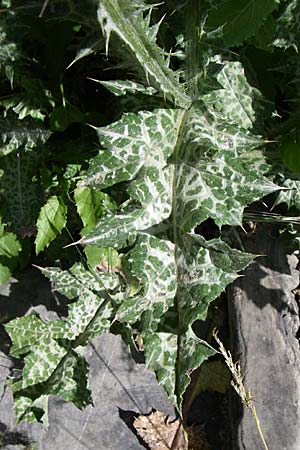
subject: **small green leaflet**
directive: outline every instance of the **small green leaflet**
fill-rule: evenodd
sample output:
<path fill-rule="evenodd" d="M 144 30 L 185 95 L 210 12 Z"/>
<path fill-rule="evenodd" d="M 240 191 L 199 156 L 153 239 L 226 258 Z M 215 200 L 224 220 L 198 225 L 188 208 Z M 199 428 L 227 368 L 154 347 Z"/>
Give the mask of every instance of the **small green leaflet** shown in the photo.
<path fill-rule="evenodd" d="M 229 47 L 240 45 L 248 38 L 254 35 L 267 18 L 278 5 L 278 0 L 224 0 L 215 7 L 213 6 L 209 12 L 206 25 L 209 29 L 221 27 L 223 26 L 223 34 L 225 42 Z"/>
<path fill-rule="evenodd" d="M 10 277 L 12 273 L 16 266 L 17 262 L 18 255 L 21 250 L 21 245 L 17 238 L 15 234 L 11 232 L 4 232 L 4 225 L 0 223 L 0 285 L 4 284 Z"/>
<path fill-rule="evenodd" d="M 87 231 L 94 228 L 97 223 L 101 217 L 107 212 L 115 210 L 116 206 L 112 200 L 110 199 L 108 195 L 98 190 L 89 188 L 88 186 L 83 186 L 79 185 L 75 190 L 74 195 L 78 213 L 82 220 L 84 226 L 83 235 Z"/>
<path fill-rule="evenodd" d="M 50 243 L 62 230 L 65 226 L 67 221 L 66 214 L 67 216 L 67 208 L 62 198 L 57 196 L 53 196 L 48 199 L 46 204 L 41 208 L 37 222 L 37 235 L 35 240 L 36 254 L 39 254 L 43 249 L 47 247 Z"/>

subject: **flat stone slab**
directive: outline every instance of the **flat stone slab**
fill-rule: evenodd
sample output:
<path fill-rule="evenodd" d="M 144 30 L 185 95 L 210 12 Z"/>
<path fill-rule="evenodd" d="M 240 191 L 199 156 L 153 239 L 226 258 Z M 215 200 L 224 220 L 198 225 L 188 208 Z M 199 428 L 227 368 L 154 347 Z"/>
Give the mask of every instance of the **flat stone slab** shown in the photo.
<path fill-rule="evenodd" d="M 246 250 L 255 254 L 263 254 L 267 256 L 258 257 L 246 270 L 243 277 L 239 278 L 230 290 L 229 303 L 229 312 L 231 323 L 231 337 L 235 360 L 240 361 L 246 387 L 250 389 L 265 438 L 270 450 L 300 450 L 300 384 L 299 309 L 293 290 L 299 286 L 298 260 L 296 256 L 287 254 L 287 250 L 278 237 L 269 235 L 264 230 L 245 242 Z M 233 413 L 233 450 L 258 450 L 263 448 L 253 417 L 247 408 L 243 407 Z M 236 408 L 239 399 L 233 404 Z"/>
<path fill-rule="evenodd" d="M 137 364 L 120 337 L 109 334 L 105 334 L 92 340 L 85 350 L 90 367 L 90 376 L 89 380 L 94 404 L 81 411 L 72 404 L 54 396 L 49 399 L 49 427 L 46 431 L 41 424 L 31 424 L 23 423 L 16 425 L 14 416 L 12 395 L 9 388 L 5 387 L 5 381 L 10 372 L 11 363 L 4 353 L 0 354 L 0 432 L 2 436 L 2 442 L 7 450 L 15 450 L 24 448 L 21 443 L 36 442 L 38 450 L 140 450 L 144 448 L 130 428 L 134 414 L 147 414 L 153 409 L 161 410 L 167 415 L 175 417 L 174 409 L 168 400 L 166 395 L 157 383 L 154 373 L 146 369 L 143 364 Z M 41 316 L 55 318 L 59 309 L 64 308 L 59 299 L 53 297 L 49 284 L 36 270 L 31 269 L 18 280 L 11 279 L 11 283 L 0 288 L 0 313 L 12 318 L 35 309 Z M 2 309 L 7 305 L 6 313 Z M 2 341 L 4 349 L 7 345 Z"/>

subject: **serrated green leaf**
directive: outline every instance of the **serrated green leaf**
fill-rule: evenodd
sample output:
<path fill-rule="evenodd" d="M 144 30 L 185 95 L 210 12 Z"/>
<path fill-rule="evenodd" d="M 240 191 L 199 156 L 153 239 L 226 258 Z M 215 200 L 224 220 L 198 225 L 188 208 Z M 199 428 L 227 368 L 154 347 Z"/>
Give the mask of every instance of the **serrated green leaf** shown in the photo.
<path fill-rule="evenodd" d="M 43 249 L 47 247 L 50 243 L 62 230 L 65 226 L 67 221 L 66 216 L 67 212 L 67 208 L 63 201 L 61 197 L 53 196 L 48 199 L 46 204 L 41 208 L 39 216 L 37 222 L 37 235 L 35 241 L 36 254 L 39 254 Z"/>
<path fill-rule="evenodd" d="M 229 47 L 242 44 L 245 40 L 251 36 L 253 36 L 266 19 L 278 5 L 278 0 L 224 0 L 215 7 L 211 8 L 206 25 L 210 28 L 217 28 L 223 26 L 223 35 L 226 43 Z"/>
<path fill-rule="evenodd" d="M 121 269 L 121 260 L 119 255 L 117 251 L 112 248 L 106 248 L 100 247 L 93 245 L 84 247 L 84 251 L 87 258 L 87 262 L 89 266 L 92 270 L 108 271 L 109 272 L 119 270 Z"/>
<path fill-rule="evenodd" d="M 5 232 L 3 226 L 0 221 L 0 285 L 4 284 L 10 277 L 17 264 L 17 260 L 19 253 L 21 250 L 21 245 L 17 238 L 16 234 L 9 232 Z"/>
<path fill-rule="evenodd" d="M 280 17 L 276 21 L 276 29 L 275 38 L 273 42 L 273 46 L 280 47 L 286 49 L 292 47 L 298 52 L 300 44 L 300 4 L 298 0 L 293 0 L 288 2 L 283 12 Z"/>
<path fill-rule="evenodd" d="M 101 216 L 102 216 L 107 212 L 115 210 L 116 206 L 107 194 L 104 193 L 95 189 L 92 189 L 87 186 L 79 186 L 74 190 L 74 196 L 78 213 L 82 220 L 84 227 L 83 234 L 87 231 L 93 228 L 97 223 Z"/>

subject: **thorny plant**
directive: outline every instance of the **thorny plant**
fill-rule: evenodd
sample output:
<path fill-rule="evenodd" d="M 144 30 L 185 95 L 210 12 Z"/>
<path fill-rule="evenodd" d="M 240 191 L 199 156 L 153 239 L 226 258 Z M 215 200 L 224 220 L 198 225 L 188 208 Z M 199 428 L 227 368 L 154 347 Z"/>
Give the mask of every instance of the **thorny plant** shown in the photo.
<path fill-rule="evenodd" d="M 299 59 L 294 57 L 299 41 L 299 0 L 257 0 L 192 0 L 154 4 L 140 0 L 70 0 L 32 3 L 29 10 L 16 0 L 4 0 L 0 16 L 1 123 L 0 172 L 1 221 L 0 228 L 0 283 L 6 281 L 19 263 L 34 239 L 35 251 L 52 261 L 52 267 L 40 269 L 50 280 L 52 287 L 70 299 L 67 319 L 44 320 L 36 312 L 10 321 L 4 326 L 12 339 L 11 355 L 24 361 L 22 376 L 9 382 L 14 395 L 17 420 L 48 422 L 48 397 L 57 394 L 82 409 L 92 401 L 88 383 L 88 365 L 82 350 L 92 338 L 108 332 L 120 334 L 129 346 L 135 346 L 135 335 L 144 351 L 147 367 L 154 370 L 159 381 L 181 415 L 183 397 L 192 372 L 214 353 L 209 333 L 201 339 L 195 333 L 195 321 L 206 321 L 209 306 L 252 260 L 254 256 L 235 249 L 224 229 L 242 226 L 243 220 L 287 221 L 282 212 L 252 211 L 246 208 L 263 198 L 269 209 L 283 204 L 293 217 L 300 208 L 299 154 L 296 150 L 299 141 L 297 101 L 286 103 L 287 99 L 299 100 L 298 83 Z M 231 363 L 236 386 L 248 406 L 255 409 L 242 385 L 239 367 Z M 76 247 L 80 258 L 62 248 L 80 233 Z M 210 239 L 205 231 L 207 223 L 214 223 L 218 232 Z M 296 218 L 288 223 L 294 233 Z"/>

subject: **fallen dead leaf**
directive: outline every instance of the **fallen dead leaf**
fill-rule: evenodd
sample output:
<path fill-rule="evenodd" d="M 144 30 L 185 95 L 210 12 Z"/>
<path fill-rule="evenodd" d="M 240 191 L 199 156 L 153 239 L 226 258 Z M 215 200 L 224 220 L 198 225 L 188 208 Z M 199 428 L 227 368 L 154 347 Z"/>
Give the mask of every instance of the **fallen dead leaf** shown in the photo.
<path fill-rule="evenodd" d="M 190 443 L 189 445 L 180 419 L 172 420 L 167 417 L 160 411 L 155 411 L 147 415 L 140 415 L 135 419 L 133 424 L 138 434 L 149 447 L 153 450 L 209 450 L 209 449 L 202 426 L 193 426 L 189 428 L 188 432 Z"/>
<path fill-rule="evenodd" d="M 136 418 L 133 424 L 138 434 L 151 449 L 152 450 L 186 450 L 188 449 L 181 423 L 179 419 L 175 420 L 172 420 L 167 417 L 160 411 L 155 411 L 147 415 L 141 415 Z"/>

